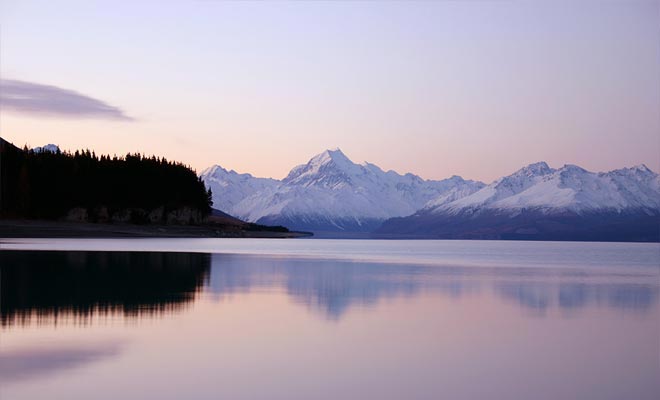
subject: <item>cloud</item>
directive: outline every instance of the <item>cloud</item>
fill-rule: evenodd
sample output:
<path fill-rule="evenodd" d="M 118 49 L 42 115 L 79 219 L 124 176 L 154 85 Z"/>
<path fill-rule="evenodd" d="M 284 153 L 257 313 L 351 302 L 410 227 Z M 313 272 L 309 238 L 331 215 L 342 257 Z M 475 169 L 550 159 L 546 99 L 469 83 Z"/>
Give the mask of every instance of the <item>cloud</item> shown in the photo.
<path fill-rule="evenodd" d="M 110 105 L 102 101 L 79 93 L 74 91 L 53 86 L 16 80 L 0 79 L 0 110 L 70 118 L 94 118 L 129 121 L 135 120 L 126 115 L 122 109 Z"/>
<path fill-rule="evenodd" d="M 56 347 L 51 348 L 45 347 L 34 347 L 0 352 L 0 384 L 35 378 L 81 366 L 107 358 L 119 355 L 122 349 L 122 342 L 106 342 L 105 343 L 75 344 L 60 344 Z"/>

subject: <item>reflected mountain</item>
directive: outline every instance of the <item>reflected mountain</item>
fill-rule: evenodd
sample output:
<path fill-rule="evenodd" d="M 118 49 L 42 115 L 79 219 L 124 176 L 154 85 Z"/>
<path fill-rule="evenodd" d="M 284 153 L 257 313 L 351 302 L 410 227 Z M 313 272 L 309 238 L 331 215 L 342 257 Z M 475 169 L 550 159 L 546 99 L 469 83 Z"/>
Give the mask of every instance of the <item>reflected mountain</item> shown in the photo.
<path fill-rule="evenodd" d="M 208 279 L 210 267 L 210 256 L 206 254 L 182 253 L 117 252 L 65 252 L 1 251 L 0 256 L 0 319 L 2 326 L 70 317 L 83 322 L 97 314 L 105 315 L 117 313 L 128 316 L 140 316 L 175 311 L 192 301 Z"/>
<path fill-rule="evenodd" d="M 428 274 L 433 272 L 429 267 L 392 264 L 357 262 L 338 260 L 310 260 L 298 258 L 275 258 L 214 254 L 212 258 L 213 267 L 209 285 L 209 291 L 219 297 L 236 293 L 264 290 L 283 290 L 297 302 L 321 313 L 331 319 L 337 319 L 353 306 L 368 306 L 377 303 L 380 299 L 395 297 L 409 297 L 417 294 L 431 283 Z M 458 282 L 451 277 L 441 282 L 435 282 L 434 290 L 443 291 L 451 295 L 457 295 L 468 288 L 468 282 Z"/>
<path fill-rule="evenodd" d="M 437 293 L 456 298 L 490 288 L 502 298 L 512 300 L 522 307 L 535 310 L 546 310 L 552 308 L 567 310 L 590 306 L 614 308 L 629 310 L 647 310 L 658 301 L 659 292 L 657 272 L 617 271 L 595 268 L 556 269 L 537 266 L 527 268 L 431 266 L 365 262 L 354 262 L 342 260 L 308 260 L 300 258 L 279 258 L 238 255 L 213 254 L 212 259 L 212 271 L 209 283 L 209 291 L 219 298 L 236 293 L 270 290 L 282 290 L 298 302 L 330 319 L 337 320 L 352 307 L 369 307 L 383 299 L 414 296 L 423 293 Z"/>
<path fill-rule="evenodd" d="M 540 312 L 544 312 L 551 308 L 556 307 L 567 310 L 593 305 L 604 307 L 633 310 L 642 310 L 651 307 L 658 299 L 658 285 L 622 282 L 618 283 L 588 283 L 578 282 L 554 284 L 528 281 L 529 282 L 506 282 L 495 285 L 496 292 L 505 298 L 513 300 L 523 306 Z"/>
<path fill-rule="evenodd" d="M 437 294 L 458 300 L 469 295 L 495 295 L 527 309 L 543 312 L 550 309 L 573 310 L 592 306 L 625 310 L 649 310 L 657 304 L 659 295 L 658 271 L 621 268 L 546 268 L 542 266 L 518 267 L 473 267 L 416 265 L 328 259 L 221 254 L 142 252 L 100 252 L 0 251 L 0 320 L 3 326 L 56 320 L 63 318 L 85 323 L 96 315 L 118 314 L 129 317 L 159 316 L 164 313 L 179 311 L 196 300 L 201 292 L 220 301 L 233 294 L 275 291 L 285 293 L 295 302 L 330 320 L 338 320 L 353 308 L 369 308 L 383 300 L 414 297 L 426 294 Z"/>

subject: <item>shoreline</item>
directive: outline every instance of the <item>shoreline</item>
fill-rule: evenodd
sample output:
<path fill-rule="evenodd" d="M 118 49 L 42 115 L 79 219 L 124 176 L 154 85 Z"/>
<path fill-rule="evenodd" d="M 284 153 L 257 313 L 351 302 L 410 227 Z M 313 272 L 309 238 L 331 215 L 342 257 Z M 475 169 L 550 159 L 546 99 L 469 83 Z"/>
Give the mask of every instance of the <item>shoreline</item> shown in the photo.
<path fill-rule="evenodd" d="M 291 231 L 287 232 L 242 230 L 234 226 L 210 225 L 149 225 L 93 223 L 60 221 L 28 220 L 0 220 L 0 238 L 151 238 L 238 238 L 277 238 L 281 239 L 292 238 L 311 237 L 312 233 Z"/>

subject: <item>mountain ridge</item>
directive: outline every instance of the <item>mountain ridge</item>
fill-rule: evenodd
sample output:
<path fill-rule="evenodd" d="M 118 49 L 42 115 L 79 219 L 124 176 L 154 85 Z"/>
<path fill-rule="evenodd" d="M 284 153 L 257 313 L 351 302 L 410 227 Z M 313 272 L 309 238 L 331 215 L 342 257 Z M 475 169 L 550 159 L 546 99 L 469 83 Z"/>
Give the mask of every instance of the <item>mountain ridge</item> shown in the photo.
<path fill-rule="evenodd" d="M 499 179 L 477 192 L 432 210 L 436 212 L 448 211 L 453 212 L 470 208 L 506 210 L 524 208 L 567 209 L 578 213 L 602 209 L 623 210 L 633 208 L 660 210 L 660 178 L 643 164 L 634 167 L 617 169 L 607 172 L 591 172 L 576 165 L 568 164 L 556 169 L 537 163 L 521 169 L 508 176 Z"/>
<path fill-rule="evenodd" d="M 550 167 L 545 163 L 534 163 L 497 180 L 476 192 L 458 199 L 438 204 L 430 203 L 412 215 L 386 221 L 374 232 L 378 236 L 388 236 L 405 235 L 411 237 L 444 238 L 525 239 L 546 240 L 599 240 L 660 241 L 660 177 L 643 164 L 604 172 L 591 172 L 579 166 L 568 164 L 556 169 Z"/>
<path fill-rule="evenodd" d="M 458 187 L 455 196 L 472 193 L 484 185 L 480 182 L 465 180 L 457 176 L 441 181 L 425 180 L 416 175 L 409 173 L 403 175 L 391 170 L 386 172 L 376 165 L 367 162 L 360 164 L 353 163 L 340 149 L 326 150 L 312 157 L 308 162 L 294 167 L 282 181 L 271 180 L 269 186 L 254 190 L 240 201 L 230 204 L 223 199 L 221 194 L 212 188 L 216 207 L 222 209 L 222 204 L 229 205 L 224 211 L 243 219 L 256 223 L 283 225 L 303 230 L 350 232 L 369 232 L 391 217 L 409 215 L 440 195 Z M 207 169 L 201 176 L 205 182 L 221 181 L 218 176 Z M 252 182 L 246 182 L 246 186 L 253 187 Z M 235 191 L 246 191 L 239 187 Z M 230 192 L 229 197 L 235 196 Z"/>
<path fill-rule="evenodd" d="M 660 236 L 654 232 L 655 217 L 660 216 L 660 177 L 643 163 L 606 172 L 592 172 L 571 163 L 555 169 L 543 161 L 529 164 L 488 184 L 455 176 L 441 180 L 426 180 L 412 173 L 401 174 L 391 170 L 386 172 L 376 165 L 367 162 L 355 164 L 338 148 L 326 150 L 310 158 L 308 162 L 296 166 L 281 180 L 254 177 L 249 174 L 240 174 L 217 167 L 204 170 L 202 178 L 207 184 L 218 180 L 218 170 L 234 179 L 227 179 L 220 192 L 213 188 L 214 199 L 227 205 L 217 207 L 248 221 L 263 224 L 288 226 L 300 230 L 348 234 L 352 232 L 373 233 L 377 236 L 406 236 L 458 238 L 549 237 L 556 239 L 578 232 L 574 237 L 616 238 L 616 229 L 627 232 L 627 237 L 634 237 L 633 219 L 640 228 L 643 240 Z M 594 234 L 598 230 L 609 232 L 605 235 Z"/>

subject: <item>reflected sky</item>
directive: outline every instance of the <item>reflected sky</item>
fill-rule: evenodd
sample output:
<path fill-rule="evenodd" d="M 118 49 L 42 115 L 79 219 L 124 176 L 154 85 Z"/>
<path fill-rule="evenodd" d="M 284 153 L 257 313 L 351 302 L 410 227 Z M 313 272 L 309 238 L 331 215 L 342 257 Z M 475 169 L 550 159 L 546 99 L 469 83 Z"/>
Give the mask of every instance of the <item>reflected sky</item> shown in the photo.
<path fill-rule="evenodd" d="M 281 290 L 297 302 L 330 319 L 338 319 L 352 307 L 368 307 L 392 297 L 408 297 L 431 292 L 453 297 L 468 295 L 483 291 L 492 292 L 505 299 L 515 301 L 522 307 L 543 311 L 549 308 L 573 309 L 590 306 L 617 308 L 642 311 L 649 310 L 658 300 L 659 288 L 655 271 L 624 270 L 618 271 L 574 268 L 557 270 L 551 268 L 455 267 L 348 261 L 227 255 L 215 254 L 212 258 L 212 272 L 210 277 L 208 291 L 215 298 L 222 299 L 223 295 L 249 292 L 253 290 Z"/>
<path fill-rule="evenodd" d="M 92 319 L 95 314 L 131 317 L 157 317 L 161 313 L 177 312 L 201 294 L 221 303 L 232 294 L 265 291 L 285 292 L 293 301 L 330 320 L 338 320 L 353 307 L 368 308 L 391 298 L 419 296 L 426 292 L 457 298 L 487 292 L 525 308 L 535 309 L 541 315 L 549 309 L 557 308 L 569 310 L 592 306 L 645 312 L 657 303 L 660 289 L 657 279 L 658 273 L 652 269 L 564 268 L 559 270 L 541 266 L 532 268 L 512 267 L 474 267 L 353 261 L 317 258 L 199 253 L 4 251 L 2 253 L 0 319 L 3 325 L 36 321 L 47 324 L 49 320 L 71 319 L 81 324 Z"/>
<path fill-rule="evenodd" d="M 365 243 L 364 250 L 387 246 L 387 251 L 355 258 L 304 254 L 269 254 L 256 240 L 232 245 L 246 249 L 252 242 L 253 254 L 134 251 L 0 251 L 0 334 L 0 399 L 66 398 L 71 399 L 160 398 L 231 399 L 423 399 L 524 398 L 547 399 L 656 399 L 660 391 L 660 270 L 655 259 L 656 247 L 617 246 L 618 257 L 593 256 L 598 262 L 582 263 L 583 253 L 572 259 L 563 252 L 560 267 L 545 262 L 546 250 L 533 262 L 532 250 L 518 252 L 518 244 L 481 245 L 476 241 L 467 265 L 453 263 L 461 251 L 455 246 L 447 256 L 432 242 L 414 244 L 421 255 L 418 263 L 406 242 Z M 313 245 L 321 254 L 355 253 L 359 242 L 313 241 Z M 385 262 L 378 257 L 388 254 L 408 254 Z M 282 246 L 302 246 L 312 241 L 296 241 Z M 593 254 L 599 248 L 586 244 L 585 251 Z M 511 254 L 511 266 L 504 266 L 505 254 Z M 495 247 L 492 264 L 485 254 Z M 626 254 L 630 254 L 631 266 L 625 264 Z"/>

